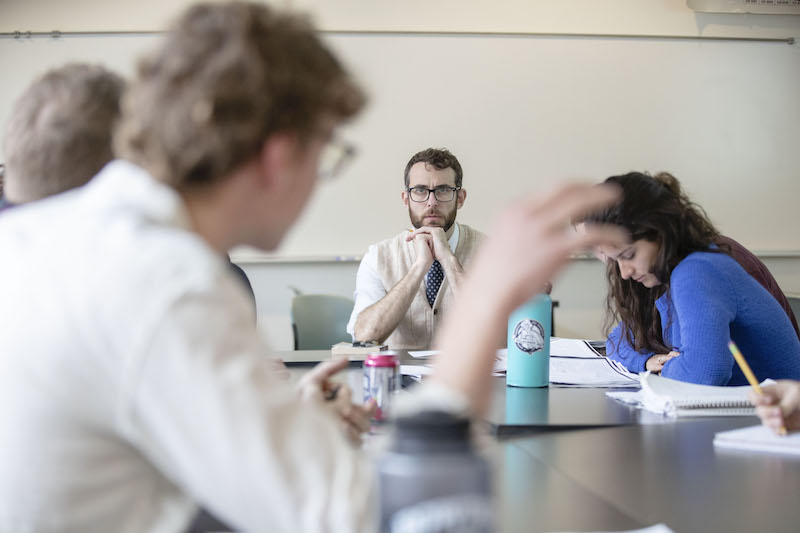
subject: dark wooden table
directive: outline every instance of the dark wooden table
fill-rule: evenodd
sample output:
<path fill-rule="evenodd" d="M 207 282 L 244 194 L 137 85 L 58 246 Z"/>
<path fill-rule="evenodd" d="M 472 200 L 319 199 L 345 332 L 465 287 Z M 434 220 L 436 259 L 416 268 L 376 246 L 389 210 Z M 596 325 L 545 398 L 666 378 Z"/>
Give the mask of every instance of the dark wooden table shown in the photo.
<path fill-rule="evenodd" d="M 712 532 L 800 532 L 800 458 L 770 454 L 717 450 L 712 445 L 714 433 L 759 423 L 756 417 L 723 417 L 675 420 L 641 411 L 605 397 L 606 389 L 557 388 L 531 389 L 506 388 L 504 378 L 493 378 L 493 398 L 487 421 L 498 437 L 494 450 L 499 530 L 506 533 L 557 531 L 609 531 L 639 528 L 663 522 L 677 533 Z M 358 384 L 360 363 L 354 363 L 348 373 L 350 382 Z M 313 359 L 313 354 L 297 354 L 299 359 Z M 404 355 L 401 362 L 421 363 Z"/>
<path fill-rule="evenodd" d="M 712 444 L 714 433 L 758 423 L 753 417 L 682 420 L 659 425 L 636 425 L 576 431 L 541 433 L 536 436 L 509 440 L 506 444 L 519 448 L 630 518 L 644 524 L 665 523 L 678 533 L 703 532 L 800 532 L 800 458 L 787 456 L 715 449 Z M 597 529 L 608 527 L 604 518 L 597 518 Z"/>

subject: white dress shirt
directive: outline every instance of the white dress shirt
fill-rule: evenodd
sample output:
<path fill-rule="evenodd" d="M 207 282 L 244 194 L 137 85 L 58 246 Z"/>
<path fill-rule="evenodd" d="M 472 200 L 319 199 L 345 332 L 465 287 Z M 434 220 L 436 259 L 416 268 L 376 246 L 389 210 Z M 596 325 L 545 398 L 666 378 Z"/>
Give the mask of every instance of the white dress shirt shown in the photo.
<path fill-rule="evenodd" d="M 384 286 L 378 273 L 378 261 L 376 245 L 371 245 L 363 257 L 357 272 L 356 287 L 354 294 L 354 307 L 346 331 L 356 340 L 354 334 L 354 326 L 359 314 L 365 309 L 379 301 L 387 295 L 388 291 Z M 457 246 L 460 232 L 458 224 L 454 222 L 454 229 L 448 241 L 451 252 L 455 253 Z M 424 281 L 427 289 L 429 282 L 430 269 L 425 275 Z"/>
<path fill-rule="evenodd" d="M 85 188 L 3 213 L 0 217 L 0 334 L 3 346 L 0 362 L 0 531 L 173 532 L 185 529 L 199 502 L 235 527 L 250 531 L 375 531 L 371 464 L 345 440 L 338 422 L 325 405 L 301 402 L 293 387 L 278 377 L 253 324 L 251 303 L 223 260 L 190 229 L 188 216 L 179 195 L 130 163 L 112 162 Z"/>

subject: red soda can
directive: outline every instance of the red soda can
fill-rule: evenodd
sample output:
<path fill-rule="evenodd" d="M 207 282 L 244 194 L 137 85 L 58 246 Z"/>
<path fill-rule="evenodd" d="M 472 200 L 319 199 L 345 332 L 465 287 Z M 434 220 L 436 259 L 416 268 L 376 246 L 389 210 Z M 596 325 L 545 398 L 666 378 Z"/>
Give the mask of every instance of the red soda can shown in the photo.
<path fill-rule="evenodd" d="M 365 403 L 371 399 L 376 402 L 377 408 L 374 416 L 374 420 L 382 421 L 386 419 L 394 393 L 400 388 L 399 358 L 393 353 L 382 352 L 378 353 L 368 354 L 364 362 L 363 394 Z"/>

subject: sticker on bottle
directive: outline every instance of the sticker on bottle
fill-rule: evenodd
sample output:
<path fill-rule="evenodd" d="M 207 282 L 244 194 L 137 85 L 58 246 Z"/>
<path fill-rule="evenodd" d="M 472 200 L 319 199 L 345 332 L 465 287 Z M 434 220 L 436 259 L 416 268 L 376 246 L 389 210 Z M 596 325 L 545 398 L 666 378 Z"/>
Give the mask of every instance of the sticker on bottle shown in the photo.
<path fill-rule="evenodd" d="M 517 323 L 513 333 L 513 340 L 518 349 L 523 352 L 528 354 L 532 354 L 543 349 L 545 344 L 544 339 L 544 328 L 540 322 L 532 319 L 524 319 Z"/>

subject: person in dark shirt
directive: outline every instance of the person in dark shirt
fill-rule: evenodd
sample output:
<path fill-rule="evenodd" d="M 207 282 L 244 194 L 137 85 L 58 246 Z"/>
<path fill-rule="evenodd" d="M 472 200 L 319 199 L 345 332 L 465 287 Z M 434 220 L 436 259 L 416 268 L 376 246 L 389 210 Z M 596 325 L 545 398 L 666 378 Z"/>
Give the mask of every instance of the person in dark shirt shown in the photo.
<path fill-rule="evenodd" d="M 779 286 L 777 282 L 763 262 L 745 247 L 730 237 L 720 235 L 715 241 L 717 245 L 720 245 L 723 249 L 727 248 L 729 255 L 739 263 L 741 267 L 769 292 L 778 302 L 786 313 L 792 323 L 795 331 L 800 339 L 800 329 L 793 311 L 787 298 Z"/>

